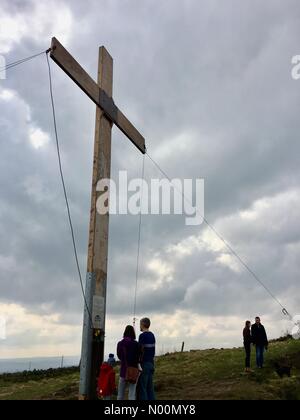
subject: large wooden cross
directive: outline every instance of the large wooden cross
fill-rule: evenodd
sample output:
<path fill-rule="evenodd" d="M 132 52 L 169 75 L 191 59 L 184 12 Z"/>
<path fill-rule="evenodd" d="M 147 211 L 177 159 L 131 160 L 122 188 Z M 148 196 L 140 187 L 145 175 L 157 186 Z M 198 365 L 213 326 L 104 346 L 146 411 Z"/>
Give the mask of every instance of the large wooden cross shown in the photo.
<path fill-rule="evenodd" d="M 142 153 L 146 154 L 145 139 L 118 108 L 112 98 L 113 74 L 113 59 L 103 46 L 99 48 L 98 83 L 95 82 L 63 46 L 59 42 L 56 38 L 52 38 L 50 56 L 75 83 L 81 88 L 96 105 L 96 118 L 94 152 L 90 222 L 88 252 L 86 287 L 84 317 L 79 395 L 81 399 L 96 399 L 96 380 L 104 355 L 105 321 L 108 248 L 109 214 L 101 215 L 96 211 L 96 204 L 100 194 L 96 189 L 99 179 L 110 179 L 111 163 L 111 130 L 114 123 Z"/>

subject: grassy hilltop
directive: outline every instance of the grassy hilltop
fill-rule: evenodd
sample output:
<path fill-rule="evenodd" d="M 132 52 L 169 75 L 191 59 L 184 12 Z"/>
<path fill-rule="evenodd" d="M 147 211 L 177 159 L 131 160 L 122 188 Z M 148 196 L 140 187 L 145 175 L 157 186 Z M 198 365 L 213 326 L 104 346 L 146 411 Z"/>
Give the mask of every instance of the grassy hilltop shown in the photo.
<path fill-rule="evenodd" d="M 155 381 L 157 398 L 163 400 L 201 399 L 274 400 L 300 400 L 300 341 L 291 340 L 277 341 L 270 344 L 269 350 L 266 355 L 266 367 L 261 371 L 255 370 L 253 374 L 247 375 L 243 373 L 244 353 L 243 349 L 209 350 L 169 354 L 157 358 Z M 33 372 L 0 376 L 0 400 L 24 400 L 65 400 L 77 398 L 79 379 L 79 373 L 77 369 L 64 369 L 55 371 Z M 291 378 L 285 376 L 281 379 L 276 371 L 275 362 L 282 366 L 291 366 Z M 252 364 L 254 367 L 254 351 L 252 357 Z"/>

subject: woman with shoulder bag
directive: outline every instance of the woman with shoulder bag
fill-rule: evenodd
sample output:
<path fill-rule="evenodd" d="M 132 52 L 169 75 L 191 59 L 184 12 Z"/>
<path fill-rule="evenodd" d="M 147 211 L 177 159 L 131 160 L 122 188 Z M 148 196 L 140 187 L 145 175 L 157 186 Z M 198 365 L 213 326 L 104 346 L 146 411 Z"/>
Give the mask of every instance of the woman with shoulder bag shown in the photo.
<path fill-rule="evenodd" d="M 117 353 L 118 357 L 121 362 L 120 375 L 118 390 L 118 400 L 124 400 L 125 398 L 126 384 L 129 388 L 128 399 L 131 400 L 136 400 L 136 388 L 139 375 L 138 362 L 139 364 L 139 346 L 136 340 L 136 336 L 134 328 L 128 324 L 124 332 L 123 339 L 118 344 L 117 349 Z"/>

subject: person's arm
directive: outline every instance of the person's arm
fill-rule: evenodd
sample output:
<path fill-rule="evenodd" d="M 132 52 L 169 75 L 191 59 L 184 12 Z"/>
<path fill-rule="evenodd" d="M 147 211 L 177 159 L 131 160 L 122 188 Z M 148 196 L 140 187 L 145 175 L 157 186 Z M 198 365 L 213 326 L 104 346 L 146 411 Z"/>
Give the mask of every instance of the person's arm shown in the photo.
<path fill-rule="evenodd" d="M 252 340 L 251 340 L 254 345 L 256 344 L 256 338 L 255 327 L 256 326 L 252 325 L 251 330 L 251 334 Z"/>
<path fill-rule="evenodd" d="M 135 366 L 139 366 L 138 365 L 140 361 L 139 354 L 139 344 L 140 343 L 136 342 L 136 346 L 135 350 L 134 361 Z"/>
<path fill-rule="evenodd" d="M 269 344 L 267 334 L 265 328 L 264 329 L 265 342 L 265 346 L 267 350 Z"/>
<path fill-rule="evenodd" d="M 245 328 L 244 327 L 243 334 L 244 343 L 248 344 L 249 342 L 251 345 L 252 340 L 251 337 L 251 333 L 249 329 Z"/>
<path fill-rule="evenodd" d="M 144 355 L 144 348 L 145 350 L 143 337 L 142 333 L 139 337 L 139 344 L 138 342 L 139 348 L 139 363 L 142 363 Z"/>
<path fill-rule="evenodd" d="M 110 385 L 112 392 L 115 393 L 117 388 L 116 385 L 116 377 L 115 372 L 116 371 L 112 370 L 110 377 L 111 382 Z"/>
<path fill-rule="evenodd" d="M 117 346 L 117 355 L 119 360 L 122 361 L 121 345 L 121 342 L 119 342 Z"/>

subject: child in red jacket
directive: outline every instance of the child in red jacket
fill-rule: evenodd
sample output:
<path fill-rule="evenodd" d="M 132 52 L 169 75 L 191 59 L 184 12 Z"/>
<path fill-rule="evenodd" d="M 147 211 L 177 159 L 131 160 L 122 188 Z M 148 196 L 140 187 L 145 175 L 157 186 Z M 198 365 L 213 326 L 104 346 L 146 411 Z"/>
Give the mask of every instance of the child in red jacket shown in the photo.
<path fill-rule="evenodd" d="M 112 399 L 112 395 L 115 394 L 116 390 L 116 385 L 115 372 L 113 367 L 115 363 L 115 359 L 114 359 L 111 354 L 108 360 L 108 361 L 103 363 L 100 369 L 100 372 L 98 380 L 98 396 L 99 398 L 103 398 L 105 400 L 110 400 Z"/>

